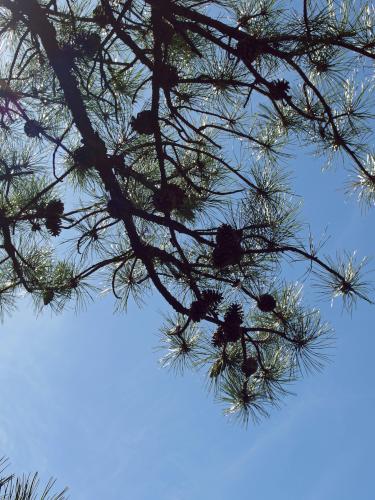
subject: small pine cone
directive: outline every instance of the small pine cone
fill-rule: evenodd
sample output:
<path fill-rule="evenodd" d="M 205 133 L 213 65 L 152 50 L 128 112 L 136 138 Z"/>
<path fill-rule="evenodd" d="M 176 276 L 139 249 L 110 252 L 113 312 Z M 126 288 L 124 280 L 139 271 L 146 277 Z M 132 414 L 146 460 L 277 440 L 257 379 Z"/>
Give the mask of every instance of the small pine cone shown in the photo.
<path fill-rule="evenodd" d="M 185 194 L 184 197 L 176 210 L 178 211 L 178 216 L 187 221 L 195 221 L 195 211 L 199 204 L 199 198 L 191 194 Z"/>
<path fill-rule="evenodd" d="M 241 236 L 241 232 L 232 228 L 229 224 L 224 224 L 218 228 L 216 236 L 216 245 L 212 254 L 212 258 L 214 266 L 220 269 L 232 265 L 238 264 L 242 257 Z"/>
<path fill-rule="evenodd" d="M 78 53 L 83 57 L 89 58 L 91 59 L 95 57 L 101 46 L 101 40 L 100 36 L 96 33 L 85 33 L 78 36 L 76 40 L 78 47 Z"/>
<path fill-rule="evenodd" d="M 241 337 L 242 328 L 238 325 L 228 323 L 223 325 L 225 340 L 227 342 L 237 342 Z"/>
<path fill-rule="evenodd" d="M 61 230 L 62 222 L 60 217 L 47 217 L 45 223 L 45 225 L 47 229 L 51 235 L 56 237 L 57 235 L 58 237 L 61 232 Z"/>
<path fill-rule="evenodd" d="M 241 305 L 237 303 L 232 303 L 228 308 L 225 314 L 224 319 L 224 323 L 238 324 L 238 326 L 240 326 L 243 320 L 243 312 L 242 307 Z"/>
<path fill-rule="evenodd" d="M 246 377 L 249 377 L 256 373 L 258 369 L 258 362 L 256 358 L 254 357 L 247 357 L 245 361 L 243 363 L 241 367 L 242 372 L 244 373 Z"/>
<path fill-rule="evenodd" d="M 45 214 L 46 218 L 56 218 L 61 216 L 64 212 L 64 203 L 59 199 L 55 199 L 57 200 L 51 200 L 47 205 L 45 208 Z"/>
<path fill-rule="evenodd" d="M 258 308 L 263 312 L 271 312 L 275 309 L 276 305 L 276 303 L 275 299 L 272 295 L 268 294 L 263 294 L 258 298 L 257 303 Z"/>
<path fill-rule="evenodd" d="M 210 290 L 204 290 L 202 293 L 202 297 L 203 301 L 207 304 L 209 310 L 215 311 L 218 306 L 223 299 L 223 297 L 221 293 L 215 290 L 208 289 Z"/>
<path fill-rule="evenodd" d="M 221 269 L 233 265 L 237 264 L 241 261 L 242 255 L 242 248 L 236 248 L 234 249 L 230 247 L 217 247 L 213 249 L 212 257 L 212 261 L 215 268 Z"/>
<path fill-rule="evenodd" d="M 201 321 L 205 316 L 207 313 L 207 305 L 204 301 L 200 300 L 195 300 L 197 301 L 193 301 L 190 307 L 189 313 L 189 317 L 190 317 L 192 321 L 197 322 Z"/>
<path fill-rule="evenodd" d="M 227 342 L 235 342 L 239 340 L 241 336 L 242 330 L 241 326 L 243 319 L 243 315 L 242 306 L 236 303 L 230 305 L 225 314 L 224 319 L 223 327 L 225 338 Z"/>
<path fill-rule="evenodd" d="M 206 290 L 202 292 L 201 299 L 192 302 L 190 309 L 189 316 L 193 321 L 198 322 L 202 320 L 208 312 L 216 311 L 215 310 L 223 298 L 221 294 L 214 290 Z"/>
<path fill-rule="evenodd" d="M 95 155 L 87 146 L 83 146 L 76 149 L 73 153 L 73 158 L 76 168 L 83 171 L 88 169 L 94 167 L 95 163 Z"/>
<path fill-rule="evenodd" d="M 47 305 L 53 300 L 54 296 L 54 291 L 50 289 L 46 289 L 42 294 L 43 302 L 45 306 Z"/>
<path fill-rule="evenodd" d="M 259 42 L 256 40 L 250 40 L 247 38 L 242 38 L 237 44 L 236 50 L 239 58 L 246 62 L 251 64 L 262 54 L 267 53 L 267 46 L 265 43 Z"/>
<path fill-rule="evenodd" d="M 219 245 L 224 245 L 233 240 L 240 242 L 241 240 L 241 236 L 239 231 L 233 228 L 228 224 L 223 224 L 217 229 L 216 238 L 216 244 Z"/>
<path fill-rule="evenodd" d="M 285 80 L 275 80 L 269 85 L 269 89 L 270 97 L 275 100 L 281 100 L 286 99 L 289 97 L 288 92 L 290 88 L 289 82 Z"/>
<path fill-rule="evenodd" d="M 31 138 L 39 138 L 41 133 L 42 131 L 43 133 L 43 128 L 39 122 L 35 120 L 27 120 L 24 126 L 24 131 L 27 136 Z"/>
<path fill-rule="evenodd" d="M 159 82 L 160 86 L 166 89 L 170 89 L 174 87 L 178 84 L 179 80 L 179 76 L 178 71 L 174 66 L 166 65 L 164 65 L 160 73 L 159 78 Z"/>
<path fill-rule="evenodd" d="M 212 340 L 212 344 L 216 347 L 220 347 L 225 344 L 226 340 L 225 339 L 224 333 L 222 327 L 219 327 L 215 332 L 213 335 Z"/>
<path fill-rule="evenodd" d="M 154 134 L 156 121 L 154 114 L 151 110 L 146 110 L 138 113 L 136 117 L 132 117 L 131 121 L 131 125 L 134 131 L 140 134 L 150 135 Z"/>
<path fill-rule="evenodd" d="M 154 206 L 157 210 L 165 213 L 169 213 L 173 210 L 178 209 L 183 206 L 186 196 L 184 191 L 178 186 L 172 183 L 170 183 L 154 193 L 153 198 L 153 202 Z"/>

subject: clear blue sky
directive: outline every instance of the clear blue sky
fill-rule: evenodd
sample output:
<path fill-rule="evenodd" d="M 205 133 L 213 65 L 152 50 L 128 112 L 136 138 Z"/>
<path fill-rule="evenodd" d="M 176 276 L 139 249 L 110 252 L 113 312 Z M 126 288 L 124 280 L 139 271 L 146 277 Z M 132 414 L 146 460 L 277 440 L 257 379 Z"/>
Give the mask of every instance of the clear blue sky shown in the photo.
<path fill-rule="evenodd" d="M 220 408 L 205 391 L 199 373 L 177 378 L 157 365 L 158 332 L 163 306 L 155 297 L 141 311 L 132 306 L 127 315 L 112 315 L 113 306 L 110 297 L 98 300 L 79 316 L 70 311 L 56 317 L 47 313 L 36 319 L 31 309 L 21 301 L 19 312 L 1 326 L 0 347 L 0 452 L 10 457 L 13 472 L 40 471 L 43 477 L 56 476 L 60 486 L 69 485 L 71 499 L 77 500 L 241 500 L 374 500 L 373 490 L 375 397 L 374 386 L 374 308 L 362 303 L 352 315 L 342 314 L 340 304 L 323 303 L 323 313 L 337 329 L 337 340 L 332 362 L 321 374 L 310 376 L 293 387 L 298 396 L 288 398 L 280 409 L 273 411 L 269 419 L 247 429 L 227 421 L 221 414 Z M 302 158 L 291 164 L 296 170 L 294 183 L 298 192 L 306 195 L 304 213 L 317 237 L 328 225 L 328 233 L 333 234 L 326 251 L 344 248 L 368 255 L 374 252 L 373 212 L 362 215 L 354 200 L 348 200 L 340 189 L 344 177 L 330 172 L 322 174 L 319 169 L 320 161 Z M 317 297 L 309 290 L 305 290 L 313 302 Z"/>

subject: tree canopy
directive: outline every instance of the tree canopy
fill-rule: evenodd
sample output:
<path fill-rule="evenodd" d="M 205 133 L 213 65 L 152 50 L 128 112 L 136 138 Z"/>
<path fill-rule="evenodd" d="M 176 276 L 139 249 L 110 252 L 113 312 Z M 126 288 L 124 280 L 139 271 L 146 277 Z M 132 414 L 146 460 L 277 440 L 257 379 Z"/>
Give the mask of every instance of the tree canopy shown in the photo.
<path fill-rule="evenodd" d="M 214 395 L 227 405 L 226 411 L 244 421 L 261 416 L 287 392 L 288 384 L 306 371 L 320 368 L 332 339 L 332 328 L 320 318 L 319 310 L 303 305 L 301 286 L 288 282 L 284 263 L 306 264 L 306 283 L 317 285 L 327 297 L 340 297 L 348 310 L 360 299 L 370 302 L 372 288 L 366 278 L 366 259 L 343 253 L 332 259 L 323 256 L 320 247 L 305 228 L 284 167 L 287 146 L 292 142 L 309 148 L 349 171 L 348 192 L 354 192 L 365 209 L 375 203 L 375 154 L 370 146 L 373 139 L 373 61 L 375 57 L 375 15 L 371 4 L 312 0 L 297 2 L 266 0 L 121 0 L 0 0 L 0 42 L 4 55 L 0 67 L 0 234 L 0 305 L 2 314 L 12 311 L 20 294 L 29 293 L 38 309 L 62 310 L 70 302 L 79 306 L 102 291 L 112 291 L 118 310 L 125 310 L 129 300 L 146 301 L 149 291 L 158 291 L 171 309 L 161 332 L 166 353 L 161 362 L 178 370 L 199 367 L 205 370 Z"/>

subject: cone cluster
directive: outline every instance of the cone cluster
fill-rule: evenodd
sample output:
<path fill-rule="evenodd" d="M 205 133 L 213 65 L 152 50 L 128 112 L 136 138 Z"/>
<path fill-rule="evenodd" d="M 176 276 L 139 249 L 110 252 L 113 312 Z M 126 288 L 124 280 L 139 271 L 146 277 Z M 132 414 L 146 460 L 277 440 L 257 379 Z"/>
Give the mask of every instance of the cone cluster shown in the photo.
<path fill-rule="evenodd" d="M 213 265 L 218 268 L 223 268 L 232 265 L 238 264 L 240 261 L 242 256 L 241 237 L 241 232 L 233 228 L 230 225 L 224 224 L 218 228 L 216 236 L 216 244 L 212 254 Z"/>
<path fill-rule="evenodd" d="M 134 131 L 140 134 L 150 135 L 154 134 L 156 121 L 153 112 L 149 110 L 139 112 L 136 117 L 132 117 L 131 121 L 131 125 Z"/>
<path fill-rule="evenodd" d="M 178 71 L 174 66 L 168 65 L 163 65 L 163 67 L 158 76 L 158 80 L 161 87 L 165 89 L 170 89 L 174 87 L 178 84 L 179 80 L 179 76 Z"/>
<path fill-rule="evenodd" d="M 243 317 L 243 313 L 242 306 L 236 303 L 232 303 L 228 308 L 225 314 L 223 323 L 214 334 L 212 338 L 212 343 L 215 347 L 219 347 L 227 343 L 236 342 L 241 338 Z"/>
<path fill-rule="evenodd" d="M 255 40 L 250 40 L 246 37 L 238 41 L 236 49 L 238 57 L 247 63 L 251 64 L 261 55 L 267 52 L 267 46 L 262 42 Z"/>
<path fill-rule="evenodd" d="M 154 193 L 153 198 L 153 202 L 154 206 L 157 210 L 165 213 L 169 213 L 173 210 L 177 210 L 184 207 L 186 202 L 186 196 L 184 190 L 177 185 L 172 183 L 169 183 Z"/>
<path fill-rule="evenodd" d="M 76 55 L 80 57 L 94 58 L 100 48 L 101 44 L 101 40 L 100 36 L 96 33 L 82 33 L 77 36 L 76 43 L 77 44 L 76 51 Z"/>
<path fill-rule="evenodd" d="M 210 312 L 214 312 L 219 304 L 223 299 L 222 295 L 218 292 L 214 290 L 206 290 L 202 292 L 202 298 L 191 303 L 189 314 L 190 318 L 195 322 L 199 322 Z"/>
<path fill-rule="evenodd" d="M 95 165 L 95 156 L 91 150 L 87 146 L 83 146 L 76 149 L 73 153 L 73 158 L 76 168 L 82 171 L 87 170 Z"/>

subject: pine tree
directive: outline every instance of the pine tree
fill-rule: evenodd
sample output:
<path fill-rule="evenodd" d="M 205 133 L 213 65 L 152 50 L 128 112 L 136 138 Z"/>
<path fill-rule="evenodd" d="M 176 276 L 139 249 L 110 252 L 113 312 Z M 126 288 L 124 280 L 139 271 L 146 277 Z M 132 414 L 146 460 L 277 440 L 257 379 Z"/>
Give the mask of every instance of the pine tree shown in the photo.
<path fill-rule="evenodd" d="M 0 499 L 5 500 L 66 500 L 67 496 L 64 494 L 67 492 L 67 488 L 58 493 L 53 493 L 56 480 L 50 479 L 42 490 L 39 489 L 40 481 L 38 473 L 35 473 L 31 475 L 15 476 L 14 474 L 8 475 L 6 473 L 6 469 L 8 466 L 8 460 L 3 457 L 0 460 Z"/>
<path fill-rule="evenodd" d="M 354 8 L 348 0 L 339 3 L 305 0 L 300 11 L 294 3 L 269 0 L 99 0 L 0 0 L 0 37 L 3 57 L 0 68 L 0 231 L 1 235 L 0 302 L 2 314 L 12 311 L 21 292 L 28 292 L 38 309 L 47 307 L 59 312 L 69 301 L 79 304 L 106 288 L 113 291 L 119 309 L 125 309 L 130 297 L 139 302 L 149 288 L 158 292 L 170 307 L 171 316 L 162 328 L 162 343 L 169 349 L 162 363 L 177 368 L 204 366 L 216 397 L 228 404 L 227 412 L 245 421 L 258 418 L 287 391 L 287 384 L 308 370 L 320 368 L 332 339 L 332 329 L 320 318 L 319 311 L 302 305 L 301 287 L 285 282 L 285 261 L 305 261 L 310 280 L 320 283 L 323 293 L 340 298 L 349 310 L 360 299 L 371 302 L 371 285 L 366 282 L 365 261 L 344 253 L 335 260 L 324 257 L 301 223 L 298 205 L 280 161 L 290 140 L 309 145 L 332 162 L 340 156 L 351 171 L 350 189 L 367 209 L 375 204 L 375 155 L 369 146 L 372 136 L 372 62 L 375 58 L 374 7 L 364 2 Z M 238 162 L 240 147 L 247 152 Z"/>

